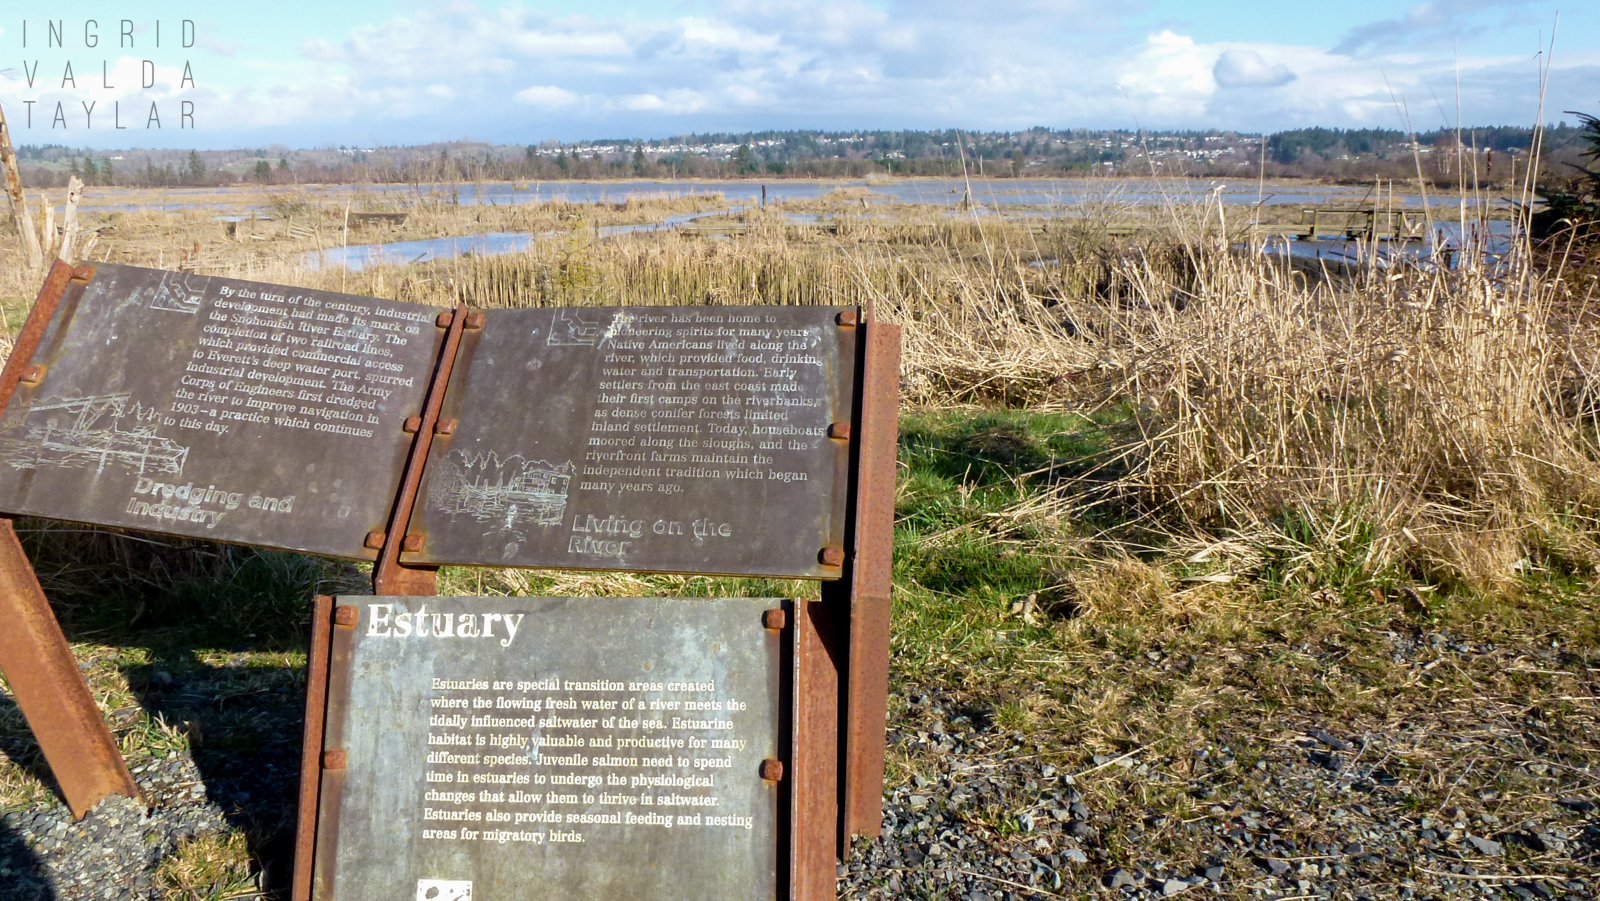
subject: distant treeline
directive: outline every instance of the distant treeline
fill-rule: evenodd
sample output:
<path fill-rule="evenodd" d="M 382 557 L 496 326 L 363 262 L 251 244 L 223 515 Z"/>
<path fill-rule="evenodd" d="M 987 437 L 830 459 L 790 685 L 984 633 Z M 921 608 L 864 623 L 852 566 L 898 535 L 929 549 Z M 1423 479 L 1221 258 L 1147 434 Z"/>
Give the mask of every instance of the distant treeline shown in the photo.
<path fill-rule="evenodd" d="M 775 131 L 699 134 L 652 140 L 622 139 L 510 146 L 463 142 L 405 147 L 293 149 L 277 146 L 214 151 L 140 150 L 93 152 L 53 144 L 20 146 L 17 151 L 29 187 L 61 186 L 73 175 L 95 185 L 152 186 L 216 186 L 251 182 L 268 185 L 322 182 L 385 183 L 634 178 L 865 177 L 874 175 L 1016 177 L 1172 175 L 1302 177 L 1349 181 L 1416 178 L 1419 167 L 1427 179 L 1444 185 L 1459 181 L 1501 182 L 1525 173 L 1536 130 L 1525 127 L 1489 126 L 1411 135 L 1398 130 L 1307 128 L 1262 135 L 1228 131 L 1145 131 L 1036 128 L 1018 132 L 906 131 Z M 1564 122 L 1542 129 L 1543 161 L 1554 171 L 1576 158 L 1579 129 Z"/>
<path fill-rule="evenodd" d="M 1291 165 L 1309 156 L 1324 160 L 1370 156 L 1408 155 L 1412 148 L 1412 140 L 1403 131 L 1386 129 L 1335 129 L 1315 127 L 1275 133 L 1268 137 L 1268 153 L 1275 162 Z M 1525 152 L 1532 145 L 1533 133 L 1531 128 L 1504 126 L 1462 129 L 1460 133 L 1461 144 L 1484 151 L 1491 150 L 1504 153 Z M 1545 130 L 1545 147 L 1554 149 L 1570 145 L 1576 140 L 1578 129 L 1563 122 Z M 1455 146 L 1457 135 L 1455 129 L 1420 133 L 1415 138 L 1418 146 L 1430 148 Z"/>

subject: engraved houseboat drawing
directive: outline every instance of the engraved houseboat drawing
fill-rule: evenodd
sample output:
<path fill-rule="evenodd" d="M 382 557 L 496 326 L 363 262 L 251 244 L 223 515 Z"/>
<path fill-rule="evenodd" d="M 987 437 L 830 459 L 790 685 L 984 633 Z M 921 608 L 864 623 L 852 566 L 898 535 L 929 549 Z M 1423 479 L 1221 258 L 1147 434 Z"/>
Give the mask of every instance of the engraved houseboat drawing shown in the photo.
<path fill-rule="evenodd" d="M 442 477 L 430 494 L 430 506 L 446 514 L 466 514 L 481 522 L 495 522 L 498 528 L 512 530 L 523 524 L 546 526 L 557 525 L 562 521 L 574 466 L 571 462 L 556 464 L 541 460 L 528 460 L 518 454 L 504 459 L 493 453 L 470 456 L 460 450 L 450 453 Z"/>

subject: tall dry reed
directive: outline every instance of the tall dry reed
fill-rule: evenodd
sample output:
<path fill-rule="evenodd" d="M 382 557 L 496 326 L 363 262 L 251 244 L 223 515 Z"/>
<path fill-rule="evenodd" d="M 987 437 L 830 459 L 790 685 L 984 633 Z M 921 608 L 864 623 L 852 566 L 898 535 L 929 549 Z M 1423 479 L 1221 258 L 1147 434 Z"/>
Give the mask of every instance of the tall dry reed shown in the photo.
<path fill-rule="evenodd" d="M 1401 262 L 1318 279 L 1237 250 L 1239 221 L 1220 206 L 1170 206 L 1141 212 L 1108 201 L 1095 215 L 1017 222 L 914 210 L 889 220 L 859 213 L 859 197 L 807 202 L 834 217 L 831 232 L 794 229 L 772 211 L 744 210 L 753 231 L 730 241 L 663 233 L 598 240 L 593 224 L 699 204 L 667 199 L 593 208 L 563 204 L 504 209 L 419 210 L 414 228 L 424 233 L 510 227 L 555 233 L 522 255 L 314 272 L 294 259 L 308 239 L 278 236 L 262 245 L 219 240 L 220 226 L 189 213 L 106 239 L 102 255 L 152 266 L 204 235 L 199 271 L 442 304 L 464 301 L 488 308 L 580 304 L 858 304 L 905 327 L 903 394 L 912 405 L 980 404 L 1124 411 L 1125 443 L 1110 449 L 1143 524 L 1186 541 L 1231 549 L 1238 567 L 1318 547 L 1347 546 L 1374 572 L 1401 567 L 1425 578 L 1498 585 L 1532 564 L 1591 567 L 1600 561 L 1593 525 L 1600 498 L 1591 374 L 1600 373 L 1600 334 L 1582 295 L 1518 257 L 1510 269 L 1474 256 L 1453 270 Z M 1083 502 L 1067 482 L 1056 495 L 1063 511 Z"/>

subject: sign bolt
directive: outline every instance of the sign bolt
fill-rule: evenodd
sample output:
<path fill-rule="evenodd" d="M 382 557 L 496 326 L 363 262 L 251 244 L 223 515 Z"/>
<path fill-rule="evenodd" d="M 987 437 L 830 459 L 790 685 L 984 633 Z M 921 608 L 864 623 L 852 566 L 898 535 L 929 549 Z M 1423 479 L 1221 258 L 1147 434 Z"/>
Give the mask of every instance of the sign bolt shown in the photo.
<path fill-rule="evenodd" d="M 843 548 L 838 546 L 828 546 L 821 549 L 818 555 L 819 562 L 823 565 L 833 567 L 842 566 L 845 556 Z"/>
<path fill-rule="evenodd" d="M 436 434 L 450 436 L 456 429 L 458 424 L 458 420 L 454 418 L 440 419 L 436 424 Z"/>
<path fill-rule="evenodd" d="M 424 535 L 420 534 L 407 534 L 402 541 L 402 550 L 406 552 L 413 553 L 419 552 L 423 549 L 424 543 Z"/>
<path fill-rule="evenodd" d="M 763 628 L 770 630 L 782 630 L 787 624 L 787 616 L 786 611 L 780 608 L 765 610 L 763 616 Z"/>
<path fill-rule="evenodd" d="M 386 539 L 386 533 L 382 531 L 375 531 L 368 532 L 365 538 L 364 547 L 377 550 L 382 548 Z"/>
<path fill-rule="evenodd" d="M 421 430 L 422 419 L 418 416 L 407 417 L 403 424 L 403 431 L 407 433 L 415 433 Z"/>
<path fill-rule="evenodd" d="M 342 770 L 346 768 L 347 764 L 347 752 L 343 749 L 333 749 L 323 752 L 322 757 L 322 768 L 326 770 Z"/>
<path fill-rule="evenodd" d="M 827 429 L 827 436 L 832 439 L 848 440 L 851 435 L 851 425 L 847 422 L 834 422 L 829 425 Z"/>
<path fill-rule="evenodd" d="M 436 318 L 436 327 L 441 328 L 447 328 L 452 324 L 454 315 L 450 310 L 439 314 Z"/>
<path fill-rule="evenodd" d="M 784 768 L 783 764 L 779 759 L 769 758 L 762 761 L 760 768 L 760 775 L 763 780 L 771 782 L 778 782 L 782 780 Z"/>
<path fill-rule="evenodd" d="M 344 627 L 353 627 L 357 624 L 359 617 L 359 611 L 357 607 L 345 605 L 337 607 L 334 614 L 334 621 L 336 625 Z"/>

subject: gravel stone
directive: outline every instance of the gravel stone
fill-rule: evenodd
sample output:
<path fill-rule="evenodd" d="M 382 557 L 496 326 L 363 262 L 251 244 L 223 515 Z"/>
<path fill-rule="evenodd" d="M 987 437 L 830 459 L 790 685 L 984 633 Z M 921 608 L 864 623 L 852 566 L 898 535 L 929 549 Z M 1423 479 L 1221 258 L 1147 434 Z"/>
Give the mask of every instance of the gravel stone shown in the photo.
<path fill-rule="evenodd" d="M 1504 849 L 1501 843 L 1477 836 L 1468 836 L 1465 842 L 1479 853 L 1488 856 L 1500 856 Z"/>
<path fill-rule="evenodd" d="M 8 813 L 0 818 L 0 897 L 10 901 L 150 901 L 163 897 L 154 886 L 154 871 L 184 840 L 227 831 L 228 825 L 224 810 L 191 790 L 200 785 L 201 775 L 188 755 L 170 755 L 137 768 L 133 778 L 151 807 L 121 796 L 109 796 L 77 823 L 59 799 L 46 808 Z"/>
<path fill-rule="evenodd" d="M 1103 878 L 1103 882 L 1108 888 L 1115 889 L 1136 887 L 1138 883 L 1134 876 L 1126 870 L 1118 868 L 1108 873 Z"/>

